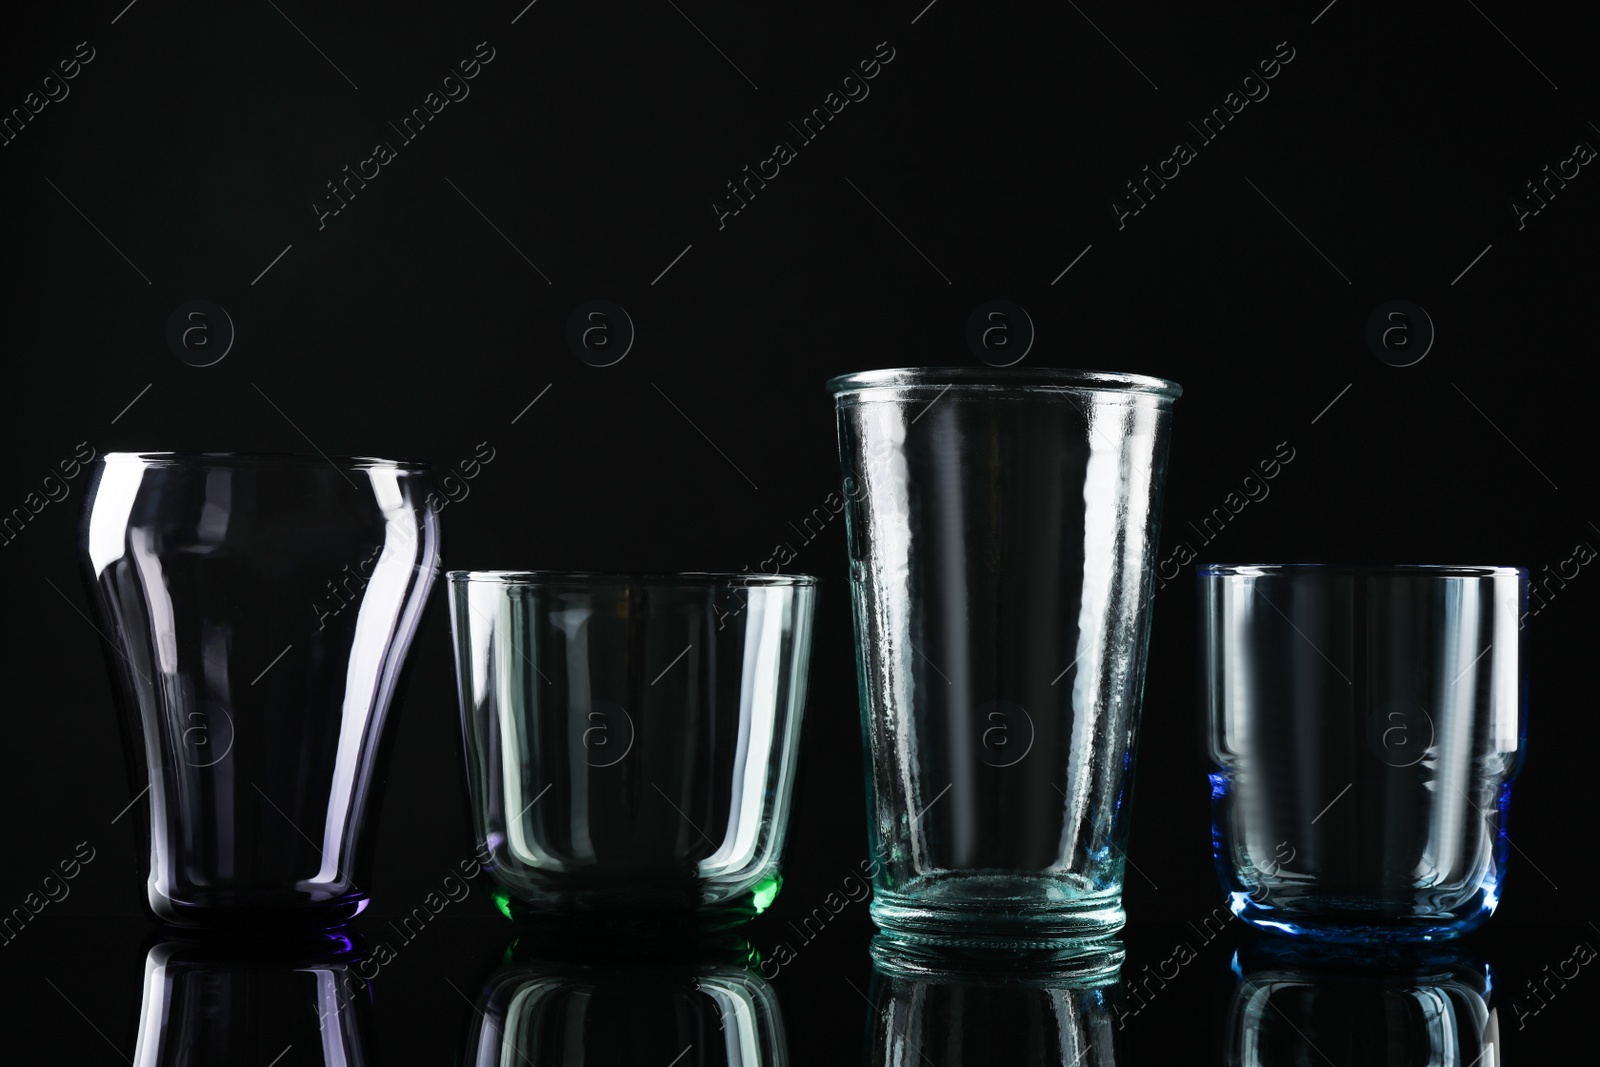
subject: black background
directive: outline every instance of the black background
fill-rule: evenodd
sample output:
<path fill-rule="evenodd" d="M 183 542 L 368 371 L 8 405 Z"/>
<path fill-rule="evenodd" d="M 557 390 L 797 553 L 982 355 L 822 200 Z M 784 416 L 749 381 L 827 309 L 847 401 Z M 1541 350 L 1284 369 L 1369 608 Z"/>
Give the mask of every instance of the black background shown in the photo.
<path fill-rule="evenodd" d="M 1594 24 L 1574 9 L 1482 4 L 1115 5 L 574 3 L 347 4 L 103 1 L 7 10 L 0 33 L 0 104 L 8 113 L 84 40 L 95 58 L 0 151 L 9 382 L 0 509 L 19 507 L 74 450 L 322 451 L 424 459 L 450 467 L 489 441 L 496 457 L 444 513 L 446 566 L 722 571 L 760 567 L 783 541 L 824 585 L 784 893 L 746 935 L 766 953 L 866 855 L 862 774 L 841 519 L 808 544 L 790 530 L 839 484 L 827 376 L 877 366 L 978 364 L 965 339 L 970 312 L 995 297 L 1026 307 L 1038 332 L 1025 364 L 1141 371 L 1179 380 L 1161 555 L 1188 540 L 1206 561 L 1348 561 L 1524 564 L 1540 579 L 1600 537 L 1592 457 L 1592 253 L 1600 180 L 1588 165 L 1518 227 L 1523 184 L 1600 139 L 1593 81 Z M 132 1055 L 143 966 L 133 832 L 115 722 L 73 555 L 81 479 L 0 549 L 7 599 L 3 908 L 7 911 L 82 840 L 97 851 L 70 893 L 0 952 L 8 984 L 6 1042 L 90 1064 Z M 1600 982 L 1586 971 L 1519 1029 L 1510 1003 L 1525 980 L 1600 934 L 1593 925 L 1592 612 L 1600 580 L 1582 567 L 1529 618 L 1531 740 L 1510 826 L 1515 846 L 1502 912 L 1471 944 L 1496 970 L 1506 1062 L 1538 1061 L 1574 1033 Z M 1218 904 L 1195 701 L 1193 563 L 1157 596 L 1127 887 L 1129 970 L 1160 959 Z M 446 622 L 436 589 L 399 702 L 367 932 L 413 907 L 471 847 Z M 470 991 L 514 933 L 477 889 L 377 982 L 375 1055 L 388 1062 L 447 1062 L 473 1013 L 439 977 Z M 775 979 L 795 1063 L 855 1062 L 868 1016 L 865 906 L 852 907 Z M 1214 943 L 1124 1035 L 1128 1061 L 1212 1052 L 1231 949 Z M 885 40 L 895 57 L 796 159 L 719 229 L 714 200 Z M 621 363 L 589 366 L 567 345 L 568 316 L 592 298 L 624 306 L 638 335 Z M 1365 340 L 1373 310 L 1397 298 L 1425 307 L 1438 336 L 1420 363 L 1392 367 Z M 237 335 L 220 363 L 191 367 L 167 342 L 169 317 L 191 299 L 225 307 Z M 389 130 L 484 40 L 495 57 L 410 145 Z M 1295 459 L 1210 545 L 1190 530 L 1284 441 Z M 1286 41 L 1294 56 L 1211 144 L 1189 129 Z M 397 143 L 397 158 L 320 228 L 314 202 L 379 139 Z M 1120 227 L 1111 202 L 1184 139 L 1198 156 Z"/>

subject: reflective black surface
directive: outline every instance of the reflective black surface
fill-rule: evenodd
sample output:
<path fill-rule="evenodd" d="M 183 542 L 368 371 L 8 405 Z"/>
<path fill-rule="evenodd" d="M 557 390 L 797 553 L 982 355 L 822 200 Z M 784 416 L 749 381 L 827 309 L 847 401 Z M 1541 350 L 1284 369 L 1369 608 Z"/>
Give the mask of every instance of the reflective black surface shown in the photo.
<path fill-rule="evenodd" d="M 1118 1041 L 1113 1014 L 1121 999 L 1120 967 L 1126 953 L 1118 940 L 1104 942 L 1072 961 L 1055 954 L 1036 964 L 1024 953 L 987 952 L 979 958 L 913 946 L 880 934 L 872 942 L 873 974 L 872 1010 L 867 1021 L 868 1064 L 872 1067 L 913 1067 L 916 1063 L 977 1067 L 994 1063 L 1111 1066 L 1118 1063 Z"/>
<path fill-rule="evenodd" d="M 146 954 L 139 1025 L 133 1060 L 140 1067 L 196 1067 L 200 1065 L 266 1062 L 262 1054 L 275 1055 L 285 1062 L 351 1067 L 372 1063 L 370 979 L 377 969 L 359 936 L 294 934 L 272 941 L 232 939 L 156 940 Z"/>
<path fill-rule="evenodd" d="M 461 1064 L 483 1067 L 519 1062 L 591 1067 L 614 1064 L 670 1064 L 685 1067 L 776 1067 L 789 1063 L 781 1009 L 771 986 L 757 971 L 758 957 L 748 942 L 731 939 L 653 942 L 591 936 L 577 938 L 551 936 L 541 939 L 519 939 L 506 948 L 503 964 L 481 984 L 476 1001 L 477 1025 L 470 1024 Z"/>
<path fill-rule="evenodd" d="M 357 919 L 351 946 L 304 952 L 305 942 L 175 942 L 151 937 L 147 923 L 46 919 L 2 951 L 11 990 L 0 1048 L 2 1062 L 247 1064 L 252 1067 L 378 1063 L 585 1065 L 742 1064 L 1069 1067 L 1073 1064 L 1201 1064 L 1222 1067 L 1480 1067 L 1561 1062 L 1589 1016 L 1599 935 L 1586 926 L 1529 928 L 1499 939 L 1489 927 L 1451 947 L 1340 959 L 1306 957 L 1234 921 L 1209 942 L 1187 925 L 1130 923 L 1122 938 L 1127 956 L 1115 978 L 992 961 L 892 959 L 874 949 L 870 928 L 847 917 L 776 968 L 773 953 L 750 949 L 781 937 L 795 911 L 777 907 L 748 926 L 749 940 L 666 943 L 535 938 L 494 917 L 447 917 L 409 943 L 369 915 Z"/>
<path fill-rule="evenodd" d="M 1493 969 L 1481 958 L 1469 951 L 1418 946 L 1409 950 L 1326 948 L 1261 941 L 1243 947 L 1234 954 L 1235 987 L 1226 1023 L 1226 1062 L 1237 1067 L 1316 1062 L 1336 1067 L 1399 1067 L 1428 1064 L 1497 1064 L 1505 1063 L 1493 993 Z"/>

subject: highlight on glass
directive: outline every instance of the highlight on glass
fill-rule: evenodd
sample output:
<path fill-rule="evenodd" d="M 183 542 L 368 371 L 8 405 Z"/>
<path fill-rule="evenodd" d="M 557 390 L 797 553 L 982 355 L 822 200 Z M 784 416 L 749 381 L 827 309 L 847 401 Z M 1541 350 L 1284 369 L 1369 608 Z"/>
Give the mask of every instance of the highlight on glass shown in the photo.
<path fill-rule="evenodd" d="M 1452 938 L 1485 922 L 1497 905 L 1507 867 L 1510 787 L 1522 761 L 1526 722 L 1524 631 L 1527 571 L 1503 566 L 1218 565 L 1203 566 L 1198 572 L 1203 701 L 1209 750 L 1216 866 L 1232 912 L 1257 927 L 1329 941 L 1426 941 Z"/>
<path fill-rule="evenodd" d="M 373 838 L 366 826 L 381 794 L 385 730 L 392 698 L 439 561 L 439 521 L 427 503 L 433 480 L 424 465 L 372 458 L 206 453 L 110 453 L 94 462 L 78 538 L 83 574 L 101 633 L 122 723 L 147 909 L 161 922 L 181 926 L 291 922 L 331 927 L 359 914 L 369 899 Z"/>
<path fill-rule="evenodd" d="M 532 922 L 569 915 L 647 926 L 728 927 L 764 911 L 778 891 L 806 690 L 816 583 L 812 577 L 739 574 L 623 575 L 501 571 L 450 571 L 448 578 L 468 782 L 476 831 L 485 849 L 496 902 L 506 916 Z"/>
<path fill-rule="evenodd" d="M 1150 623 L 1159 511 L 1176 383 L 1138 375 L 1083 370 L 889 369 L 834 378 L 828 385 L 835 398 L 852 583 L 862 728 L 868 767 L 869 843 L 875 866 L 871 915 L 885 933 L 911 941 L 1006 942 L 1048 949 L 1106 937 L 1121 928 L 1128 811 Z"/>

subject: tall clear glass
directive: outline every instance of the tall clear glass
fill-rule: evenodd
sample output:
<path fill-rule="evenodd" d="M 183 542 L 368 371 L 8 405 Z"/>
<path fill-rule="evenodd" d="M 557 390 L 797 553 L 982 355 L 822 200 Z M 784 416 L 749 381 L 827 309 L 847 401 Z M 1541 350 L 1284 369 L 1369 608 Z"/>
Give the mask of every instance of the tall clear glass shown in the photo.
<path fill-rule="evenodd" d="M 1511 566 L 1206 565 L 1197 572 L 1216 866 L 1234 914 L 1261 928 L 1332 941 L 1431 940 L 1455 937 L 1486 920 L 1498 903 L 1507 860 L 1510 786 L 1521 763 L 1526 720 L 1523 616 L 1527 571 Z"/>
<path fill-rule="evenodd" d="M 869 773 L 870 847 L 877 864 L 871 915 L 885 932 L 908 940 L 1005 941 L 1047 947 L 1109 936 L 1125 923 L 1121 899 L 1135 740 L 1142 696 L 1160 499 L 1176 383 L 1130 374 L 1058 370 L 912 369 L 869 372 L 834 379 L 854 606 L 861 714 Z"/>
<path fill-rule="evenodd" d="M 121 712 L 148 909 L 159 921 L 180 926 L 290 922 L 334 926 L 358 914 L 367 904 L 373 837 L 366 826 L 381 792 L 386 716 L 439 562 L 439 522 L 427 501 L 433 483 L 425 466 L 378 459 L 226 454 L 110 453 L 94 463 L 80 530 L 80 557 Z"/>
<path fill-rule="evenodd" d="M 448 576 L 468 782 L 477 834 L 487 849 L 495 901 L 507 917 L 569 925 L 575 918 L 647 928 L 734 926 L 765 909 L 777 894 L 800 736 L 816 589 L 813 577 L 733 574 L 624 575 L 454 570 Z"/>

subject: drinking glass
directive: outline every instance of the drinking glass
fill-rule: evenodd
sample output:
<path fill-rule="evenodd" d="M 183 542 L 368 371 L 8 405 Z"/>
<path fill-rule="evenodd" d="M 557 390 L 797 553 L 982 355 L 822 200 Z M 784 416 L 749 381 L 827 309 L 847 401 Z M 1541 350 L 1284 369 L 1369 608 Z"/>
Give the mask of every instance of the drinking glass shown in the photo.
<path fill-rule="evenodd" d="M 651 925 L 732 926 L 766 909 L 778 891 L 805 694 L 815 590 L 813 577 L 734 574 L 620 575 L 498 571 L 451 571 L 449 587 L 469 788 L 477 834 L 486 847 L 496 903 L 508 917 L 530 920 L 579 914 Z"/>
<path fill-rule="evenodd" d="M 874 875 L 872 917 L 885 932 L 907 939 L 1062 945 L 1111 935 L 1123 925 L 1122 890 L 1136 730 L 1142 698 L 1159 508 L 1175 383 L 1128 373 L 988 369 L 879 370 L 834 379 L 853 597 Z"/>
<path fill-rule="evenodd" d="M 109 453 L 94 463 L 78 540 L 84 576 L 107 651 L 136 805 L 146 906 L 159 921 L 180 926 L 298 922 L 337 926 L 366 907 L 373 836 L 365 825 L 379 798 L 389 706 L 439 560 L 439 524 L 426 502 L 432 479 L 422 465 L 371 458 L 177 453 Z"/>
<path fill-rule="evenodd" d="M 1506 830 L 1511 781 L 1521 765 L 1526 717 L 1522 618 L 1528 573 L 1517 567 L 1439 566 L 1207 565 L 1198 571 L 1205 716 L 1211 764 L 1215 861 L 1232 912 L 1257 927 L 1333 941 L 1432 940 L 1457 936 L 1485 921 L 1498 903 L 1507 860 Z"/>

